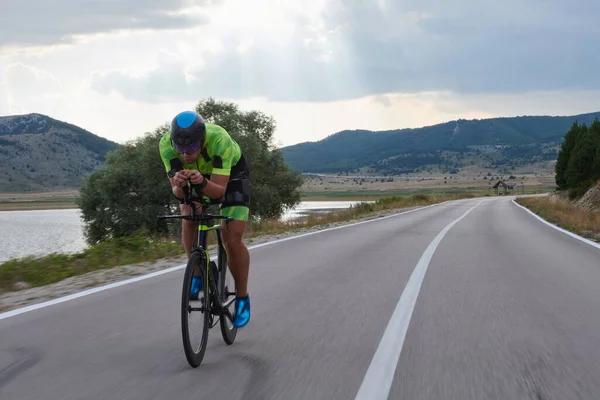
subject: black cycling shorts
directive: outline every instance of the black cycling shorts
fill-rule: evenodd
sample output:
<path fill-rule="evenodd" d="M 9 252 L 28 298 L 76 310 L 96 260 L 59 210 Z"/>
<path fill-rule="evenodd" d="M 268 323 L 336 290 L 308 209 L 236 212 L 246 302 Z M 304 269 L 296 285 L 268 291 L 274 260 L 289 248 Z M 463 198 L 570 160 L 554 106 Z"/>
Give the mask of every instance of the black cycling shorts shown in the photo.
<path fill-rule="evenodd" d="M 250 207 L 250 166 L 245 156 L 242 154 L 240 160 L 232 167 L 230 177 L 224 194 L 222 198 L 218 200 L 214 199 L 211 201 L 215 204 L 220 204 L 221 209 L 235 206 Z M 199 194 L 202 192 L 196 187 L 200 185 L 192 185 L 192 190 L 195 194 Z M 208 175 L 203 175 L 206 179 L 210 179 L 210 174 Z M 183 199 L 178 198 L 179 202 L 183 205 Z"/>

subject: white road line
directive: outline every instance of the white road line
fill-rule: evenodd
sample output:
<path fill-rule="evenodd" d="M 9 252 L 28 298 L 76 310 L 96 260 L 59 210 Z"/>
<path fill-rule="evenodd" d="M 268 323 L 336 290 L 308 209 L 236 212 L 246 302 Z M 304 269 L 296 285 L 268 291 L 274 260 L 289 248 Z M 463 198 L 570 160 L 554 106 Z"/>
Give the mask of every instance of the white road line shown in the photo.
<path fill-rule="evenodd" d="M 563 233 L 583 242 L 599 249 L 600 249 L 600 244 L 597 243 L 573 233 L 547 221 L 527 208 L 519 204 L 513 199 L 512 202 L 516 205 L 530 214 L 545 224 Z"/>
<path fill-rule="evenodd" d="M 5 312 L 0 314 L 0 320 L 24 313 L 46 307 L 64 302 L 113 288 L 147 279 L 181 269 L 185 268 L 185 264 L 169 268 L 164 270 L 158 271 L 141 276 L 113 283 L 79 292 L 40 303 L 31 305 Z"/>
<path fill-rule="evenodd" d="M 393 381 L 395 372 L 404 342 L 410 321 L 423 280 L 431 259 L 438 245 L 449 230 L 480 204 L 485 200 L 481 201 L 469 209 L 460 217 L 449 224 L 434 238 L 420 258 L 402 294 L 380 342 L 357 394 L 354 400 L 384 400 L 388 398 Z"/>
<path fill-rule="evenodd" d="M 61 303 L 67 301 L 125 285 L 154 277 L 179 270 L 185 268 L 185 263 L 177 266 L 129 279 L 94 288 L 62 297 L 5 312 L 0 314 L 0 320 L 21 314 Z M 316 234 L 363 224 L 375 222 L 441 205 L 456 202 L 461 200 L 453 200 L 434 204 L 386 216 L 358 222 L 324 229 L 310 232 L 268 242 L 263 243 L 247 247 L 250 250 Z M 210 258 L 215 260 L 215 257 Z"/>

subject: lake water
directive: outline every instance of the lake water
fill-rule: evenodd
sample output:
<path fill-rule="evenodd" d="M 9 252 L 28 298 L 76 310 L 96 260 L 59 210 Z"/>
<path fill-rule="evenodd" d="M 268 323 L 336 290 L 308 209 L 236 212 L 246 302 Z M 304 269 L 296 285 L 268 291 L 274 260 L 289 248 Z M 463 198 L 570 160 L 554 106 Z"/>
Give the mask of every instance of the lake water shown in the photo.
<path fill-rule="evenodd" d="M 300 217 L 310 213 L 326 212 L 331 211 L 348 208 L 352 205 L 359 203 L 359 201 L 306 201 L 300 203 L 297 207 L 284 213 L 281 219 L 284 220 L 288 220 Z"/>
<path fill-rule="evenodd" d="M 66 253 L 79 251 L 87 246 L 83 234 L 83 225 L 80 219 L 80 211 L 76 209 L 69 209 L 65 210 L 37 210 L 15 211 L 0 211 L 0 262 L 5 261 L 11 258 L 32 255 L 38 256 L 56 252 Z"/>
<path fill-rule="evenodd" d="M 83 224 L 80 218 L 80 211 L 76 209 L 69 209 L 65 210 L 38 210 L 16 211 L 0 211 L 0 263 L 14 257 L 22 257 L 30 255 L 40 256 L 54 252 L 67 253 L 82 251 L 87 245 L 83 235 Z M 356 201 L 309 201 L 301 203 L 295 208 L 286 212 L 281 218 L 285 220 L 296 218 L 310 212 L 324 212 L 336 209 L 342 209 L 350 207 Z"/>

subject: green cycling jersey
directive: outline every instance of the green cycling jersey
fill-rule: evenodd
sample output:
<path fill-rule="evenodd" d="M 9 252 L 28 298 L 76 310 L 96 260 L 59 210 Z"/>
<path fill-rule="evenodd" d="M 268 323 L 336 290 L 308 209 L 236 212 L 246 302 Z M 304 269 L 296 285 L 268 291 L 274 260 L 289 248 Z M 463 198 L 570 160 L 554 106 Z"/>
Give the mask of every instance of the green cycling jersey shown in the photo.
<path fill-rule="evenodd" d="M 192 169 L 200 171 L 204 175 L 209 175 L 216 174 L 230 176 L 232 167 L 237 164 L 242 155 L 240 147 L 224 128 L 215 124 L 206 123 L 206 137 L 202 152 L 194 163 L 190 164 L 186 164 L 180 154 L 176 152 L 171 143 L 171 131 L 167 132 L 161 139 L 159 145 L 160 154 L 166 170 L 168 172 L 172 170 L 171 161 L 177 158 L 181 163 L 184 169 Z"/>

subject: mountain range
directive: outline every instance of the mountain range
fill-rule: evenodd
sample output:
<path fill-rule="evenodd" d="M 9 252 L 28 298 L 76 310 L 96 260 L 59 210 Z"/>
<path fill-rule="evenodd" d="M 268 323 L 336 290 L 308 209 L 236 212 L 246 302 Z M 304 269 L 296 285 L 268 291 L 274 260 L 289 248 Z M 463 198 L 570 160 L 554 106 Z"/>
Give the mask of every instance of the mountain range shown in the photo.
<path fill-rule="evenodd" d="M 444 173 L 455 173 L 464 168 L 471 166 L 508 173 L 516 169 L 539 167 L 551 171 L 564 136 L 575 120 L 589 126 L 595 118 L 600 118 L 600 112 L 567 116 L 525 116 L 467 120 L 462 119 L 420 128 L 381 131 L 359 130 L 346 130 L 336 133 L 316 142 L 306 142 L 284 147 L 281 149 L 288 164 L 294 169 L 307 173 L 365 172 L 386 175 L 398 175 L 422 172 L 426 170 Z"/>
<path fill-rule="evenodd" d="M 103 164 L 107 153 L 118 148 L 118 143 L 105 139 L 77 126 L 41 114 L 33 113 L 29 114 L 0 117 L 0 192 L 18 193 L 44 191 L 65 188 L 75 188 L 79 186 L 84 177 Z"/>
<path fill-rule="evenodd" d="M 503 173 L 537 167 L 551 172 L 564 136 L 575 121 L 589 126 L 595 118 L 600 118 L 600 112 L 566 116 L 524 116 L 468 120 L 462 119 L 420 128 L 381 131 L 359 130 L 344 130 L 319 141 L 302 143 L 281 148 L 286 161 L 293 169 L 308 173 L 372 173 L 384 175 L 397 175 L 433 171 L 452 174 L 466 168 L 478 168 Z M 118 148 L 119 144 L 96 135 L 77 126 L 40 114 L 31 114 L 0 117 L 0 192 L 17 193 L 53 190 L 63 188 L 77 188 L 88 174 L 103 165 L 107 153 Z"/>

